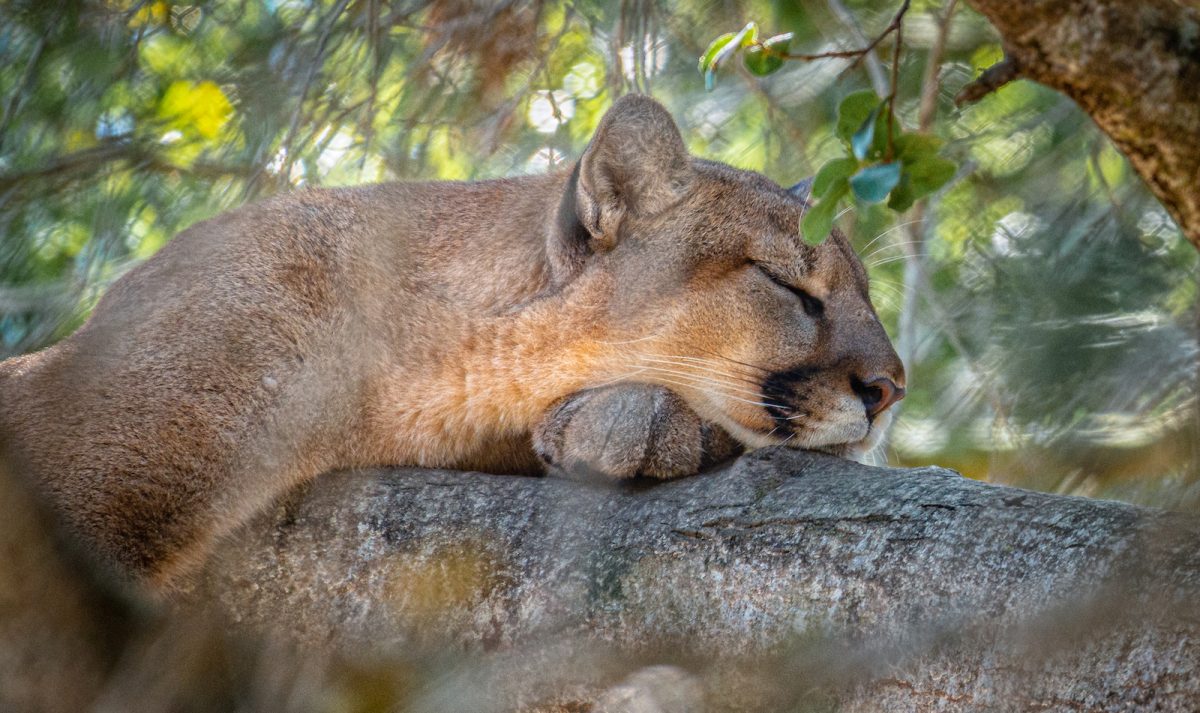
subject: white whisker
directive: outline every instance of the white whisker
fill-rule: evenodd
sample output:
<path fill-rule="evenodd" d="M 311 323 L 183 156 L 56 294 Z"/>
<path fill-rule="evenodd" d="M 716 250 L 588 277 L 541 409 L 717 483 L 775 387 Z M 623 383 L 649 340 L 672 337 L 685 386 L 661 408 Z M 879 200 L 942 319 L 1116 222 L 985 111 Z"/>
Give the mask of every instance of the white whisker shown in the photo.
<path fill-rule="evenodd" d="M 861 259 L 865 261 L 878 254 L 891 249 L 901 248 L 908 245 L 916 245 L 923 244 L 925 240 L 912 240 L 893 243 L 889 243 L 880 247 L 868 254 L 863 256 Z"/>
<path fill-rule="evenodd" d="M 887 258 L 875 261 L 867 265 L 867 269 L 872 269 L 881 265 L 900 260 L 908 259 L 910 255 L 906 254 Z M 910 256 L 913 258 L 930 257 L 930 253 L 919 253 Z"/>
<path fill-rule="evenodd" d="M 643 367 L 655 372 L 664 373 L 679 377 L 689 378 L 699 380 L 714 386 L 727 388 L 734 392 L 757 397 L 761 395 L 758 391 L 741 388 L 733 384 L 719 380 L 706 377 L 690 372 L 667 369 L 655 366 Z"/>
<path fill-rule="evenodd" d="M 744 382 L 759 387 L 759 380 L 719 368 L 700 360 L 693 360 L 686 357 L 678 357 L 674 356 L 666 357 L 647 355 L 638 355 L 642 360 L 688 368 L 693 368 L 720 378 L 725 378 Z"/>
<path fill-rule="evenodd" d="M 638 343 L 656 339 L 660 335 L 651 335 L 635 339 L 620 341 L 609 341 L 599 340 L 598 343 L 611 346 L 615 346 Z"/>
<path fill-rule="evenodd" d="M 620 382 L 637 376 L 645 372 L 646 368 L 640 368 L 635 371 L 617 376 L 591 386 L 588 388 L 600 388 L 615 384 Z"/>
<path fill-rule="evenodd" d="M 916 220 L 912 220 L 892 227 L 882 232 L 865 245 L 860 252 L 864 252 L 871 247 L 874 243 L 898 229 L 904 227 L 914 224 L 921 221 Z"/>
<path fill-rule="evenodd" d="M 657 379 L 662 382 L 694 389 L 713 396 L 726 398 L 756 406 L 767 408 L 786 408 L 785 406 L 778 404 L 746 399 L 728 394 L 728 393 L 707 388 L 694 382 L 680 381 L 675 379 L 697 378 L 686 374 L 682 374 L 675 377 L 674 379 L 659 375 Z M 667 373 L 669 377 L 673 372 L 660 372 L 659 370 L 651 368 L 651 372 L 660 373 Z M 704 380 L 699 380 L 701 384 L 705 383 Z"/>

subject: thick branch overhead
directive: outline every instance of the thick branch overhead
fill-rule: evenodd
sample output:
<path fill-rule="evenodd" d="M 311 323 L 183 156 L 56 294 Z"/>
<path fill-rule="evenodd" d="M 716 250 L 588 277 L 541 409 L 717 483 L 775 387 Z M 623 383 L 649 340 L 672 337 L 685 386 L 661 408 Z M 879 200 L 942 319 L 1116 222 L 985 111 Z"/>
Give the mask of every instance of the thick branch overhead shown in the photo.
<path fill-rule="evenodd" d="M 971 4 L 993 23 L 1004 40 L 1006 51 L 1023 76 L 1063 92 L 1077 102 L 1125 154 L 1193 243 L 1200 249 L 1200 75 L 1200 10 L 1195 3 L 1172 0 L 1044 0 L 1040 2 L 1012 2 L 1008 0 L 970 0 Z"/>

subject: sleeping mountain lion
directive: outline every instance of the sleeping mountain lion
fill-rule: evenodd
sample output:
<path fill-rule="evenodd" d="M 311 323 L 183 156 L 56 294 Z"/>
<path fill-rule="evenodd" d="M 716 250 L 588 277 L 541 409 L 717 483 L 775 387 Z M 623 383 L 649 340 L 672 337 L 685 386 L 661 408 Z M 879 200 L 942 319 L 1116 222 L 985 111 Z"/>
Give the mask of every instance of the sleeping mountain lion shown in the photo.
<path fill-rule="evenodd" d="M 49 349 L 0 362 L 0 433 L 8 462 L 29 474 L 74 536 L 129 579 L 165 590 L 203 560 L 212 543 L 289 488 L 333 469 L 391 465 L 539 474 L 549 464 L 576 473 L 667 478 L 691 474 L 742 449 L 777 444 L 847 454 L 869 443 L 884 411 L 904 394 L 904 371 L 869 301 L 867 274 L 846 239 L 836 231 L 818 247 L 805 244 L 796 229 L 808 199 L 757 174 L 690 156 L 668 111 L 649 97 L 633 95 L 615 101 L 580 159 L 570 169 L 545 175 L 475 182 L 393 183 L 335 190 L 303 190 L 239 209 L 192 226 L 111 286 L 83 328 Z"/>

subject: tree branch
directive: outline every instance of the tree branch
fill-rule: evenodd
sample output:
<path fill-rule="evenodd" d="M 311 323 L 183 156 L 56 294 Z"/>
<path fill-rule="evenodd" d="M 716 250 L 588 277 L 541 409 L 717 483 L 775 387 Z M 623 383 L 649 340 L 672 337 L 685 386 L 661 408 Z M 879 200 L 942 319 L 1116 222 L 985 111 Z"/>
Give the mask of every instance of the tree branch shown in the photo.
<path fill-rule="evenodd" d="M 1023 76 L 1065 93 L 1079 104 L 1114 142 L 1174 218 L 1190 241 L 1200 250 L 1200 141 L 1195 140 L 1200 130 L 1200 53 L 1196 50 L 1195 28 L 1200 27 L 1200 4 L 1175 0 L 1047 0 L 1035 3 L 1000 0 L 969 0 L 971 5 L 989 19 L 1001 35 L 1007 54 Z M 995 85 L 1007 71 L 999 69 L 988 78 Z M 986 84 L 968 91 L 968 96 L 987 88 Z"/>
<path fill-rule="evenodd" d="M 1019 78 L 1020 70 L 1018 63 L 1012 56 L 1006 53 L 1002 60 L 984 70 L 979 77 L 964 86 L 955 97 L 955 104 L 960 107 L 977 101 L 1008 83 Z"/>
<path fill-rule="evenodd" d="M 112 589 L 62 537 L 25 484 L 0 470 L 0 581 L 7 583 L 0 615 L 0 709 L 58 711 L 220 712 L 301 713 L 320 701 L 327 707 L 406 711 L 688 711 L 875 710 L 1200 710 L 1200 647 L 1188 646 L 1200 633 L 1200 521 L 1116 503 L 1050 495 L 968 481 L 944 469 L 876 469 L 818 454 L 767 448 L 718 471 L 667 483 L 601 487 L 560 480 L 413 469 L 329 474 L 296 491 L 229 538 L 188 596 L 164 610 Z"/>
<path fill-rule="evenodd" d="M 1055 496 L 978 483 L 939 469 L 901 470 L 871 468 L 827 456 L 771 448 L 745 457 L 726 470 L 651 487 L 596 488 L 565 481 L 416 470 L 327 475 L 236 536 L 191 596 L 220 606 L 250 632 L 279 632 L 352 650 L 427 656 L 453 649 L 471 658 L 469 680 L 493 696 L 490 710 L 512 709 L 501 694 L 535 701 L 535 688 L 576 691 L 585 703 L 621 677 L 648 663 L 682 666 L 706 691 L 727 692 L 739 677 L 758 676 L 738 710 L 781 710 L 780 701 L 819 694 L 855 710 L 925 710 L 936 697 L 941 710 L 1072 708 L 1113 711 L 1149 698 L 1180 710 L 1200 706 L 1200 679 L 1175 674 L 1200 667 L 1200 650 L 1179 643 L 1200 634 L 1200 528 L 1195 521 L 1115 503 Z"/>

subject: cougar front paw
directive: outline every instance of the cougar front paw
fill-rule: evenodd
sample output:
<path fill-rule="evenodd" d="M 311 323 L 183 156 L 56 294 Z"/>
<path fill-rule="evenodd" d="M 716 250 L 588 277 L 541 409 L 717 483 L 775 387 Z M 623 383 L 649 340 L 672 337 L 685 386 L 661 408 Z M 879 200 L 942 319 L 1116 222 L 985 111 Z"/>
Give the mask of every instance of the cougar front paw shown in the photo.
<path fill-rule="evenodd" d="M 741 446 L 719 427 L 704 422 L 674 393 L 662 387 L 636 384 L 627 384 L 581 392 L 564 398 L 552 407 L 534 433 L 535 450 L 542 461 L 573 476 L 624 479 L 640 476 L 667 479 L 693 474 L 710 465 L 727 459 L 740 452 Z"/>

